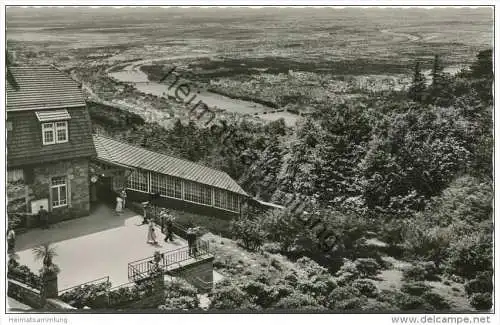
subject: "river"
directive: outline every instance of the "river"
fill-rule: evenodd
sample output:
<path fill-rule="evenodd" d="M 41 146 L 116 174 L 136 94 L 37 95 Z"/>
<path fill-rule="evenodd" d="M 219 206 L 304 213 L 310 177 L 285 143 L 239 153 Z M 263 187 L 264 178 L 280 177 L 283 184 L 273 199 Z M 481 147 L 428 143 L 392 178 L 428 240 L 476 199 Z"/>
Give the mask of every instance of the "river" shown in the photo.
<path fill-rule="evenodd" d="M 190 88 L 188 96 L 182 96 L 193 105 L 201 101 L 211 108 L 221 109 L 225 111 L 243 114 L 250 114 L 261 113 L 257 116 L 269 121 L 276 120 L 283 117 L 287 126 L 294 126 L 299 116 L 286 112 L 272 112 L 276 109 L 258 103 L 232 98 L 200 89 L 195 88 L 196 85 L 185 81 L 179 81 L 176 85 L 171 84 L 175 81 L 171 77 L 164 83 L 152 82 L 148 80 L 148 76 L 138 68 L 141 66 L 137 62 L 124 68 L 123 70 L 109 73 L 109 76 L 119 81 L 131 84 L 138 90 L 144 93 L 151 94 L 160 97 L 166 97 L 171 96 L 175 97 L 177 88 L 179 84 L 183 83 L 187 84 Z"/>

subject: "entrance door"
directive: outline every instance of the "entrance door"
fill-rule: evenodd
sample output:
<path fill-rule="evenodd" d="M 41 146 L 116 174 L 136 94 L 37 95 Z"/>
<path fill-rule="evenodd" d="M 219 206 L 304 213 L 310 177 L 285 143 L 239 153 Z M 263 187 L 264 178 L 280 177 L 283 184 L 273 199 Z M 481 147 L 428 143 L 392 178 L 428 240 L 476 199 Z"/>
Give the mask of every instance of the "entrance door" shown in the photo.
<path fill-rule="evenodd" d="M 114 204 L 114 203 L 116 199 L 116 195 L 113 190 L 112 185 L 112 177 L 100 177 L 98 182 L 97 183 L 97 189 L 98 197 L 99 201 Z"/>

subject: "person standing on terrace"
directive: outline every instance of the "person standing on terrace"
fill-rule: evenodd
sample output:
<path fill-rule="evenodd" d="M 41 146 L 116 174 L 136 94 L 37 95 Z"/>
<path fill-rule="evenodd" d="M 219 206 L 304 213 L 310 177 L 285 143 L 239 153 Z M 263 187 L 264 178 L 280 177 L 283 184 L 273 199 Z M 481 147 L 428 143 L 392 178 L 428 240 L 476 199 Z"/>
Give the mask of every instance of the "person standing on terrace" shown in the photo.
<path fill-rule="evenodd" d="M 156 245 L 157 243 L 156 236 L 153 219 L 150 219 L 149 222 L 148 230 L 147 243 Z"/>
<path fill-rule="evenodd" d="M 122 204 L 122 208 L 125 208 L 126 207 L 126 203 L 127 195 L 126 190 L 127 189 L 123 188 L 120 194 L 120 198 L 121 197 L 123 201 Z"/>
<path fill-rule="evenodd" d="M 194 248 L 196 239 L 196 235 L 193 228 L 189 227 L 187 230 L 187 238 L 188 244 L 189 256 L 193 256 L 195 255 L 195 251 Z"/>
<path fill-rule="evenodd" d="M 42 228 L 47 229 L 49 226 L 49 214 L 47 210 L 45 210 L 44 206 L 40 206 L 40 208 L 38 214 L 39 221 L 41 225 Z"/>
<path fill-rule="evenodd" d="M 10 228 L 7 233 L 7 240 L 8 248 L 8 252 L 13 252 L 15 248 L 15 238 L 16 236 L 14 230 L 11 228 Z"/>
<path fill-rule="evenodd" d="M 123 207 L 123 198 L 122 200 L 121 196 L 117 196 L 116 199 L 116 214 L 119 215 L 122 213 Z"/>
<path fill-rule="evenodd" d="M 165 242 L 167 239 L 171 241 L 173 241 L 173 235 L 174 229 L 173 224 L 174 218 L 171 214 L 169 210 L 167 210 L 166 228 L 167 234 Z"/>

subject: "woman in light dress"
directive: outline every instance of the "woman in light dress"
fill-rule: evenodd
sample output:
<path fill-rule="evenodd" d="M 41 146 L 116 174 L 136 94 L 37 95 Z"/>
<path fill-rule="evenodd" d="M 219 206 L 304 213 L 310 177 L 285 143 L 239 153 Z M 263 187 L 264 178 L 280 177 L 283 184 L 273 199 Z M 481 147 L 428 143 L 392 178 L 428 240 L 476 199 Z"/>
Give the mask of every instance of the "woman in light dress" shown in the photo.
<path fill-rule="evenodd" d="M 157 244 L 155 229 L 153 220 L 150 220 L 149 223 L 148 230 L 147 243 L 152 244 Z"/>
<path fill-rule="evenodd" d="M 115 209 L 117 214 L 121 214 L 123 209 L 123 200 L 119 195 L 116 199 L 116 209 Z"/>

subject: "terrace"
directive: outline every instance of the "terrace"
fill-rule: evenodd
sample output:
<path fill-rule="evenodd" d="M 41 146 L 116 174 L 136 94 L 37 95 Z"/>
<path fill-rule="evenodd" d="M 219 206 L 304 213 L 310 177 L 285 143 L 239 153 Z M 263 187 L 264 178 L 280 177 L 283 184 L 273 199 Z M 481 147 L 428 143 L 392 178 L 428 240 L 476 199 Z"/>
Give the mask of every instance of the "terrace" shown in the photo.
<path fill-rule="evenodd" d="M 31 249 L 45 242 L 52 243 L 58 253 L 53 262 L 61 268 L 58 278 L 58 286 L 60 291 L 107 276 L 114 287 L 144 278 L 150 268 L 152 257 L 157 250 L 165 257 L 161 265 L 165 272 L 211 258 L 208 247 L 200 247 L 199 252 L 195 257 L 189 256 L 186 241 L 175 234 L 173 242 L 164 242 L 160 229 L 156 227 L 158 245 L 147 244 L 147 225 L 142 225 L 142 217 L 127 209 L 120 215 L 116 215 L 110 207 L 101 204 L 87 217 L 58 223 L 53 225 L 48 229 L 34 229 L 17 236 L 16 248 L 20 263 L 27 266 L 36 274 L 41 267 L 41 261 L 35 261 Z"/>

